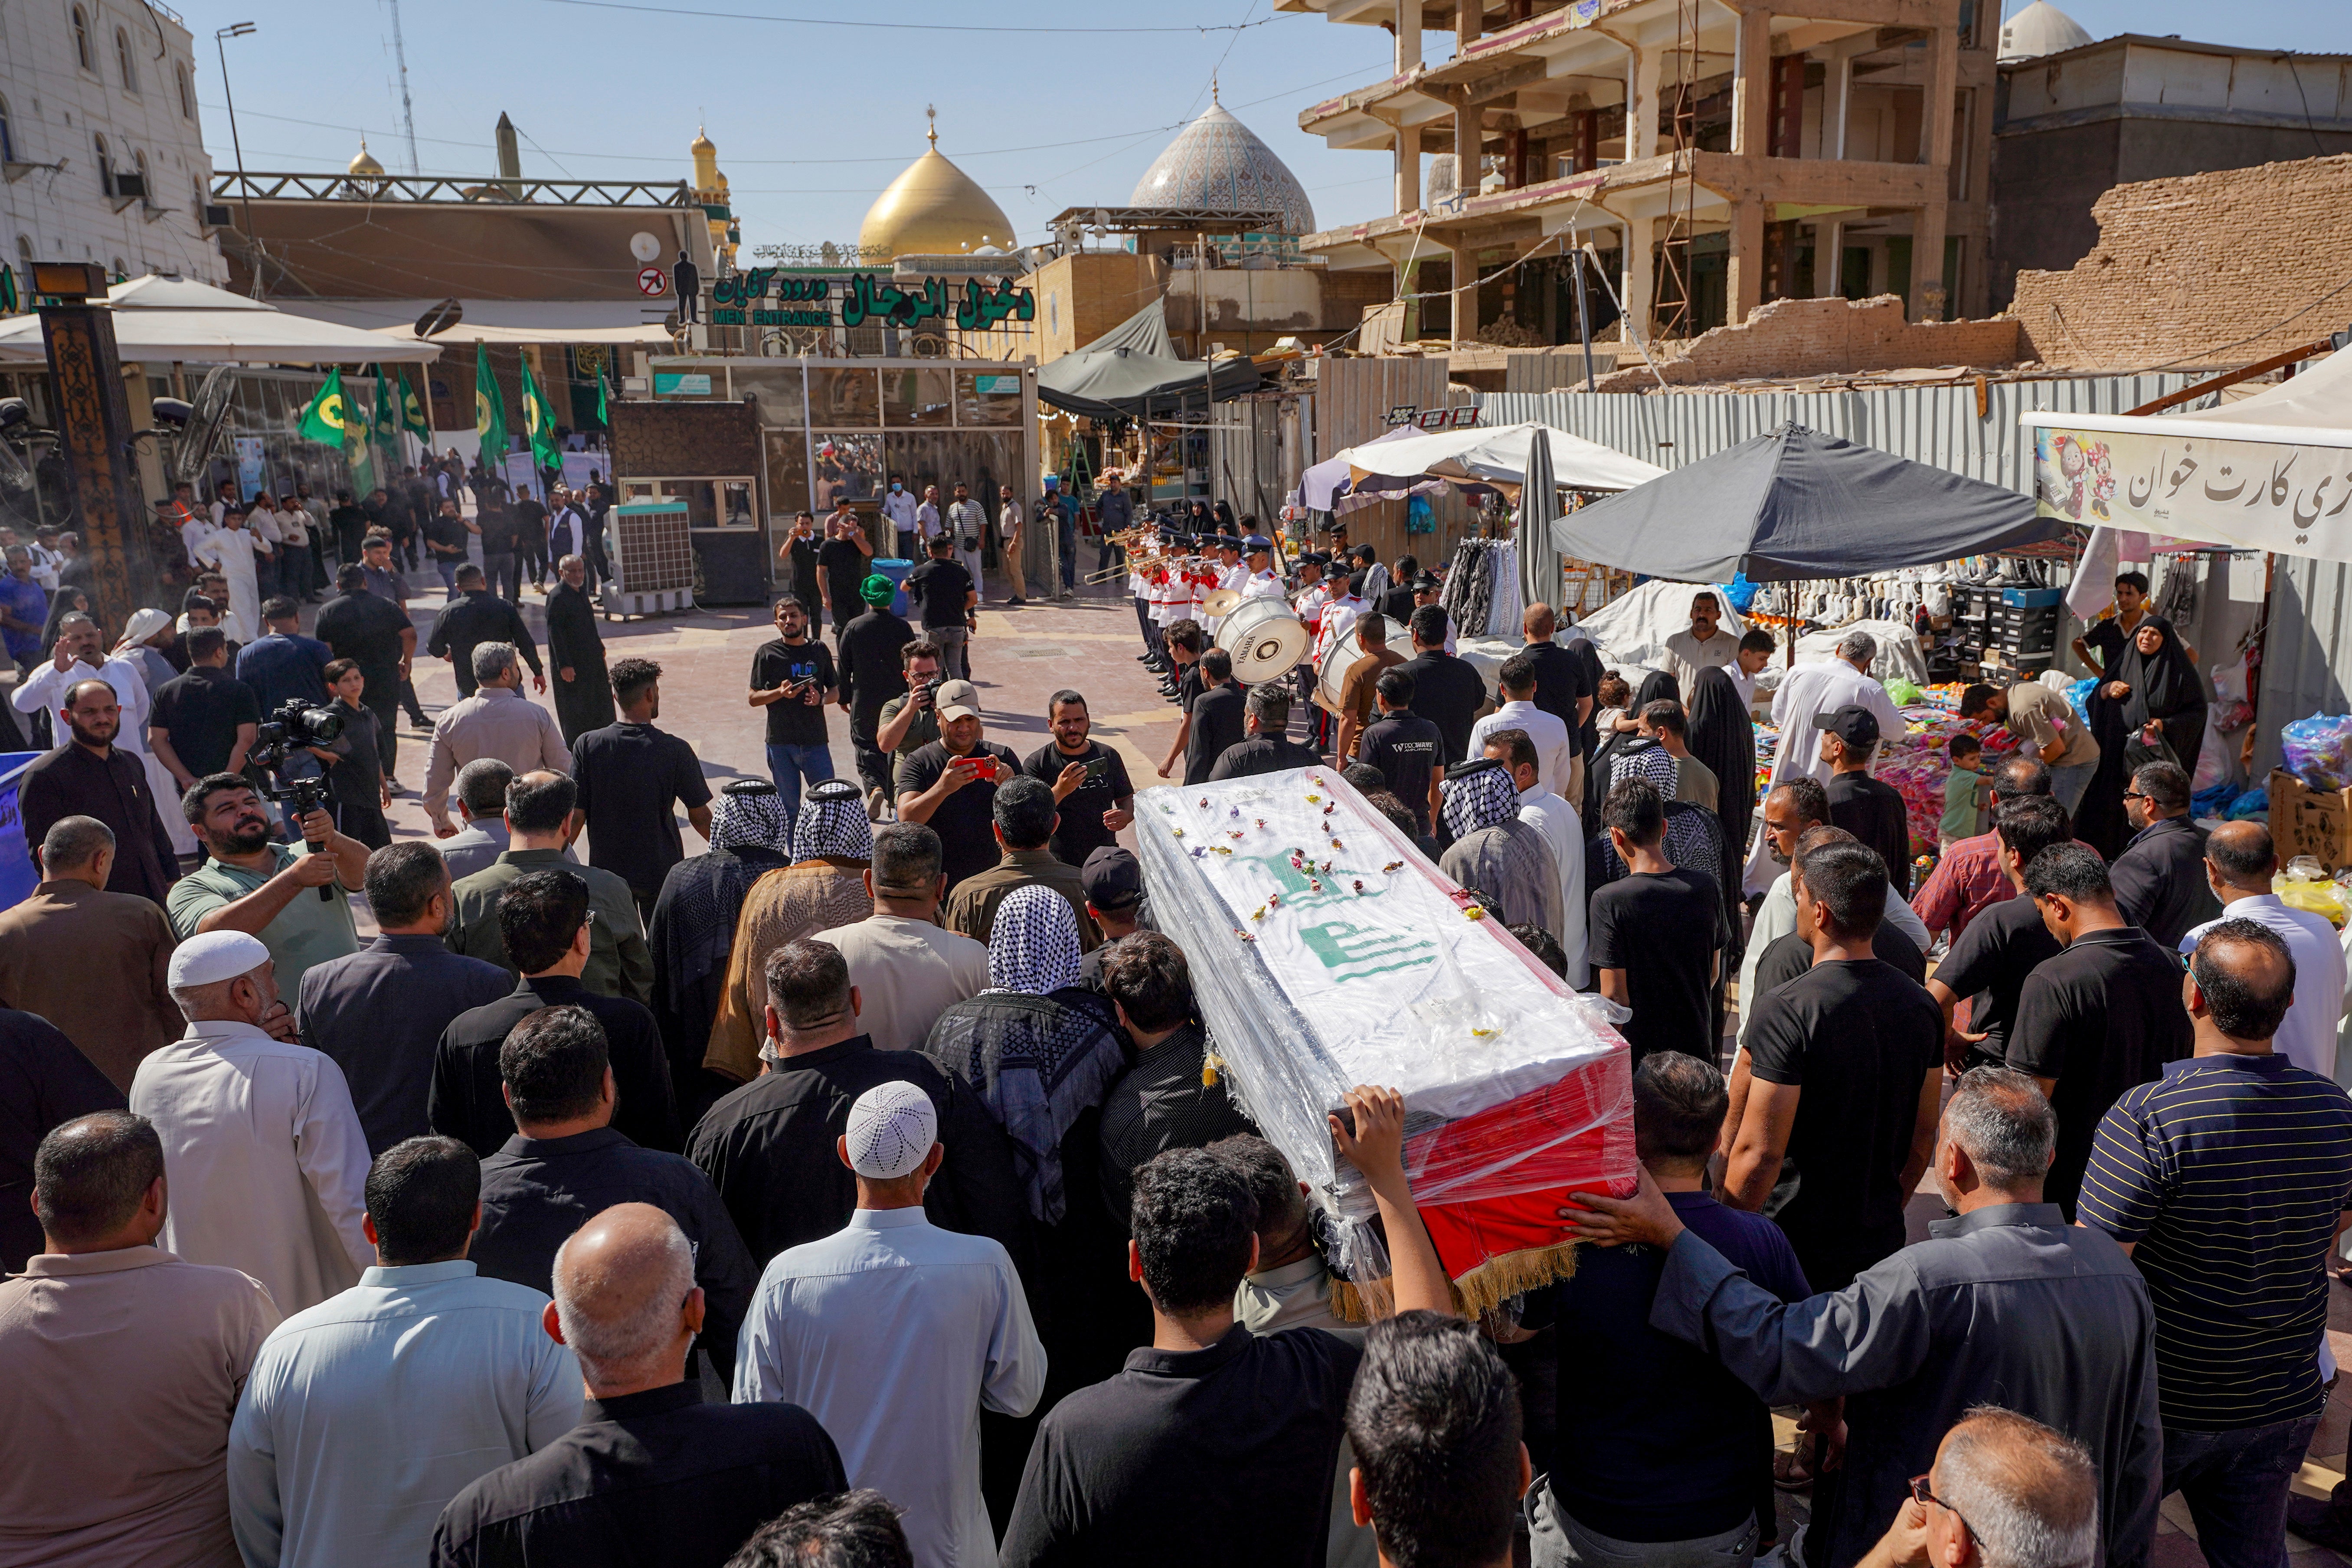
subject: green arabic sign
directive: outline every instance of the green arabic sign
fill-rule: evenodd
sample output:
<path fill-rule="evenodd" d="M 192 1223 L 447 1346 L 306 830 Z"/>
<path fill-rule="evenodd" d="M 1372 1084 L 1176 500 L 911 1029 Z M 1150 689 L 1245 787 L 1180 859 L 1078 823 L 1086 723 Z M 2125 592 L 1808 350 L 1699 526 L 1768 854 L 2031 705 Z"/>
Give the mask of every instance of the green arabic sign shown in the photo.
<path fill-rule="evenodd" d="M 840 295 L 838 324 L 848 329 L 871 324 L 907 328 L 926 321 L 950 321 L 961 331 L 982 331 L 1006 321 L 1033 321 L 1036 313 L 1034 290 L 1019 288 L 1007 277 L 992 290 L 970 278 L 953 293 L 946 279 L 933 276 L 912 287 L 903 287 L 878 273 L 860 272 L 841 279 L 788 275 L 776 268 L 755 268 L 718 279 L 713 287 L 712 323 L 721 325 L 828 327 L 836 323 L 831 300 L 837 280 Z"/>

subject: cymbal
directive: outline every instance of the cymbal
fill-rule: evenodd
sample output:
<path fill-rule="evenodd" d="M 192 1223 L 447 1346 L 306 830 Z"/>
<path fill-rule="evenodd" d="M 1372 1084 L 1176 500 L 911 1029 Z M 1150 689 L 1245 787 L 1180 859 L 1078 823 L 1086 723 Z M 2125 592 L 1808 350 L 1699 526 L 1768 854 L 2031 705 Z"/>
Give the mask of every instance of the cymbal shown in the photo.
<path fill-rule="evenodd" d="M 1202 599 L 1202 609 L 1205 614 L 1214 616 L 1229 616 L 1243 601 L 1243 595 L 1238 590 L 1220 588 L 1210 592 Z"/>

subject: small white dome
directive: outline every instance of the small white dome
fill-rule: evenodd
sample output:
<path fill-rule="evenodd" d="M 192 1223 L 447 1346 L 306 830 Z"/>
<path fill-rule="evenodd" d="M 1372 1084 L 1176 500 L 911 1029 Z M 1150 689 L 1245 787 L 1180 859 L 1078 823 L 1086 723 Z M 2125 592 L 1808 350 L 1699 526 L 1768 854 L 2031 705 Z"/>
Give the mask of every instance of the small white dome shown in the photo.
<path fill-rule="evenodd" d="M 2036 0 L 2001 26 L 1997 59 L 2005 64 L 2066 51 L 2096 41 L 2086 29 L 2046 0 Z"/>

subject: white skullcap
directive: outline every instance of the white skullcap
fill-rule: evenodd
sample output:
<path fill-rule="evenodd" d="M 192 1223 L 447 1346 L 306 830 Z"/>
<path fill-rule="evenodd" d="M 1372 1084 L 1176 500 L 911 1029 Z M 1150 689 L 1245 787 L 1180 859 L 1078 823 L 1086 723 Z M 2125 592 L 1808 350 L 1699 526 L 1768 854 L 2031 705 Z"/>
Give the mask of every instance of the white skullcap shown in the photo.
<path fill-rule="evenodd" d="M 857 1174 L 875 1180 L 893 1180 L 910 1174 L 919 1167 L 937 1141 L 938 1115 L 929 1095 L 916 1085 L 901 1080 L 881 1084 L 861 1095 L 850 1110 L 845 1133 L 850 1165 Z"/>
<path fill-rule="evenodd" d="M 226 981 L 251 973 L 270 960 L 271 954 L 264 943 L 252 934 L 233 931 L 216 931 L 194 936 L 177 946 L 170 961 L 166 984 L 173 990 L 192 989 Z"/>

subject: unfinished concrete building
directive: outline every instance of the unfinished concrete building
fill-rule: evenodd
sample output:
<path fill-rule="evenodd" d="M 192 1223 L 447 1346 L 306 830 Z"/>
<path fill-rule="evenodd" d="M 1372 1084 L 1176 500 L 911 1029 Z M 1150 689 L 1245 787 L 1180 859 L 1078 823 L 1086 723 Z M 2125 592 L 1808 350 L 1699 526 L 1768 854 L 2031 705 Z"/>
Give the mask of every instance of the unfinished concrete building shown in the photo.
<path fill-rule="evenodd" d="M 1797 0 L 1801 14 L 1727 0 L 1580 0 L 1538 13 L 1532 0 L 1281 0 L 1279 5 L 1394 34 L 1395 73 L 1306 110 L 1299 123 L 1334 146 L 1389 152 L 1395 174 L 1391 216 L 1306 237 L 1300 246 L 1338 269 L 1386 272 L 1400 296 L 1420 296 L 1401 335 L 1528 345 L 1573 342 L 1578 331 L 1570 253 L 1590 245 L 1606 279 L 1587 279 L 1585 303 L 1597 334 L 1623 310 L 1641 341 L 1691 338 L 1781 298 L 1902 296 L 1913 321 L 1986 313 L 1989 174 L 1997 16 L 1985 0 Z M 1423 33 L 1452 29 L 1454 54 L 1440 63 L 1423 59 Z"/>

